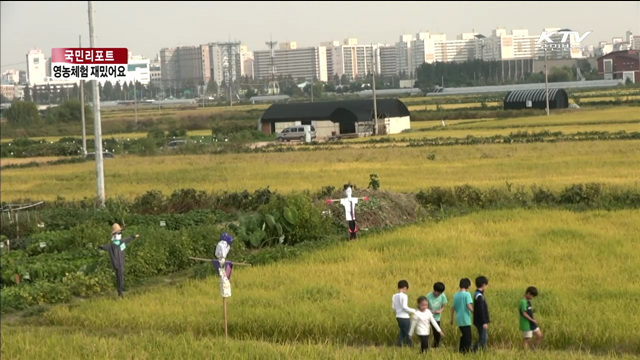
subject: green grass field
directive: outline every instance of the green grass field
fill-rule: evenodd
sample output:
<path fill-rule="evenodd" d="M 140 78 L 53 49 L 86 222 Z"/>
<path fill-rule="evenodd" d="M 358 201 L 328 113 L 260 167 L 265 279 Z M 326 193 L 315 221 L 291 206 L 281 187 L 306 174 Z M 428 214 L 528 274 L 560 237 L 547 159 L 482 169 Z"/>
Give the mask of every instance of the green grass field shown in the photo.
<path fill-rule="evenodd" d="M 507 181 L 518 185 L 546 185 L 553 189 L 581 182 L 599 182 L 623 186 L 637 186 L 640 178 L 640 141 L 592 141 L 591 142 L 541 143 L 501 145 L 455 146 L 428 148 L 390 147 L 377 149 L 355 148 L 298 152 L 215 155 L 183 155 L 152 157 L 122 156 L 105 161 L 106 195 L 132 197 L 153 189 L 169 192 L 181 188 L 194 188 L 209 191 L 256 189 L 266 187 L 285 193 L 307 189 L 315 191 L 326 185 L 336 186 L 350 180 L 361 186 L 366 186 L 371 173 L 378 173 L 382 188 L 395 191 L 414 191 L 433 186 L 448 186 L 468 184 L 480 187 L 503 186 Z M 52 200 L 59 196 L 69 200 L 95 196 L 95 164 L 84 163 L 6 170 L 2 172 L 1 190 L 4 202 L 27 197 L 36 200 Z M 435 154 L 435 161 L 426 159 L 429 154 Z"/>
<path fill-rule="evenodd" d="M 428 293 L 434 281 L 443 281 L 447 285 L 446 294 L 451 300 L 459 278 L 486 275 L 490 282 L 486 294 L 491 313 L 489 352 L 484 358 L 510 359 L 520 357 L 521 335 L 518 329 L 517 303 L 527 286 L 536 285 L 541 293 L 533 302 L 536 316 L 545 335 L 545 348 L 530 358 L 557 359 L 583 359 L 589 354 L 632 355 L 640 352 L 640 340 L 632 329 L 640 327 L 638 298 L 640 294 L 640 257 L 637 253 L 640 211 L 632 210 L 613 212 L 599 211 L 579 213 L 543 210 L 486 211 L 441 222 L 409 226 L 349 243 L 341 243 L 296 259 L 254 268 L 235 268 L 232 278 L 233 294 L 228 303 L 230 342 L 223 341 L 222 310 L 217 279 L 191 280 L 176 286 L 169 286 L 131 293 L 122 301 L 109 297 L 54 307 L 41 316 L 30 326 L 3 325 L 2 357 L 42 360 L 64 354 L 73 358 L 193 358 L 219 351 L 236 358 L 418 358 L 418 349 L 396 349 L 391 346 L 397 334 L 397 327 L 389 303 L 398 279 L 409 280 L 409 305 L 414 306 L 417 297 Z M 457 328 L 449 324 L 450 314 L 448 310 L 443 316 L 444 348 L 431 355 L 447 359 L 460 358 L 452 353 L 460 337 Z"/>

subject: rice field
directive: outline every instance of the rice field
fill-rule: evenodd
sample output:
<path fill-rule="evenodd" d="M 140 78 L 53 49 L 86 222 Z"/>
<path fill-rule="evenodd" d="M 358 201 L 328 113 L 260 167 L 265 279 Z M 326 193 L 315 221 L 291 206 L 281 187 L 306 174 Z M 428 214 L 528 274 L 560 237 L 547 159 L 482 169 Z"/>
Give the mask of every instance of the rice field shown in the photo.
<path fill-rule="evenodd" d="M 192 188 L 215 192 L 227 190 L 251 190 L 266 187 L 285 193 L 304 190 L 316 191 L 328 185 L 336 186 L 350 180 L 361 186 L 366 186 L 372 173 L 378 174 L 383 189 L 401 192 L 410 192 L 433 186 L 449 186 L 469 184 L 480 187 L 501 186 L 508 182 L 518 185 L 546 185 L 555 190 L 574 183 L 599 182 L 619 186 L 637 186 L 640 178 L 640 141 L 624 141 L 597 141 L 550 143 L 510 144 L 410 148 L 406 147 L 362 148 L 289 152 L 216 155 L 178 155 L 153 157 L 121 156 L 105 161 L 105 180 L 107 196 L 133 197 L 153 189 L 169 192 L 182 188 Z M 69 200 L 95 196 L 95 164 L 89 162 L 32 168 L 3 170 L 0 187 L 4 202 L 27 197 L 36 200 L 51 200 L 60 196 Z M 435 160 L 427 159 L 433 153 Z"/>
<path fill-rule="evenodd" d="M 399 349 L 392 347 L 398 328 L 389 304 L 399 279 L 409 280 L 409 305 L 414 306 L 417 297 L 429 292 L 434 281 L 443 281 L 447 287 L 445 293 L 451 300 L 460 278 L 484 275 L 490 278 L 486 296 L 491 314 L 489 330 L 489 352 L 478 359 L 510 359 L 522 357 L 517 305 L 526 287 L 533 285 L 539 289 L 539 296 L 533 300 L 535 315 L 545 335 L 544 347 L 534 355 L 536 359 L 633 358 L 640 352 L 640 340 L 633 329 L 640 327 L 638 298 L 640 294 L 640 255 L 637 251 L 640 214 L 639 210 L 575 212 L 545 210 L 485 211 L 440 222 L 413 225 L 347 243 L 339 243 L 296 259 L 259 267 L 234 269 L 232 280 L 233 294 L 228 303 L 230 341 L 223 341 L 222 310 L 217 279 L 193 280 L 177 285 L 130 293 L 123 301 L 110 296 L 52 308 L 26 325 L 3 324 L 2 358 L 35 360 L 56 357 L 161 359 L 214 357 L 253 358 L 343 359 L 348 358 L 383 359 L 418 358 L 418 349 Z M 463 358 L 453 353 L 459 338 L 458 328 L 449 324 L 450 311 L 443 313 L 443 347 L 430 355 L 446 359 Z"/>

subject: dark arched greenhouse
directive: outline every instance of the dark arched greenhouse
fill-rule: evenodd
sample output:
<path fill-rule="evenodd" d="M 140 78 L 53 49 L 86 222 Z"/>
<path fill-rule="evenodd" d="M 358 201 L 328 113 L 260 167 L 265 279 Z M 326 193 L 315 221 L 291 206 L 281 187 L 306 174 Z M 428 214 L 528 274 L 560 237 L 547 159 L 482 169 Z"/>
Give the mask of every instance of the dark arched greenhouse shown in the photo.
<path fill-rule="evenodd" d="M 517 90 L 508 92 L 504 99 L 504 110 L 521 109 L 531 108 L 538 109 L 546 109 L 546 93 L 545 89 L 532 89 L 530 90 Z M 557 109 L 568 108 L 569 104 L 567 91 L 561 89 L 549 89 L 549 109 Z"/>

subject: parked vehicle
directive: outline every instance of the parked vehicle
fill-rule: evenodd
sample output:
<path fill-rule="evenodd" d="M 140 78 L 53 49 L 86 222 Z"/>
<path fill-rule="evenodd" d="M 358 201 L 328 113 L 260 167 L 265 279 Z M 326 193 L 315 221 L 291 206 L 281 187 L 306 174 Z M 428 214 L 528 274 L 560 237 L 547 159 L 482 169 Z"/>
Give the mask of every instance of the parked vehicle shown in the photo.
<path fill-rule="evenodd" d="M 282 142 L 287 141 L 296 140 L 305 141 L 305 131 L 310 132 L 311 140 L 315 140 L 316 136 L 316 132 L 315 128 L 311 125 L 299 125 L 285 128 L 282 132 L 277 135 L 278 140 Z"/>
<path fill-rule="evenodd" d="M 168 148 L 170 149 L 174 149 L 180 146 L 184 146 L 187 142 L 186 140 L 173 140 L 168 143 Z"/>
<path fill-rule="evenodd" d="M 115 156 L 114 154 L 110 152 L 104 151 L 103 154 L 103 159 L 106 159 L 115 158 Z M 91 160 L 95 159 L 95 152 L 89 152 L 91 153 L 87 153 L 84 158 L 87 160 Z"/>

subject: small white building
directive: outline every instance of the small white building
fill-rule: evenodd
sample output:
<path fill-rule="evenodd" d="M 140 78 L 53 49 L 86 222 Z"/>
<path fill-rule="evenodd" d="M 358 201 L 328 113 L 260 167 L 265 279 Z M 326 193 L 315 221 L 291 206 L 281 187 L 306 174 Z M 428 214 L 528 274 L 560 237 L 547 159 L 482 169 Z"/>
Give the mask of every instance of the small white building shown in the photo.
<path fill-rule="evenodd" d="M 372 133 L 374 113 L 373 108 L 373 100 L 349 100 L 347 101 L 338 101 L 307 103 L 293 103 L 273 104 L 265 111 L 260 120 L 260 130 L 267 134 L 275 134 L 290 126 L 303 125 L 311 125 L 315 127 L 317 138 L 325 138 L 341 134 Z M 378 134 L 396 134 L 410 128 L 410 113 L 407 107 L 398 99 L 377 99 L 378 129 Z"/>

